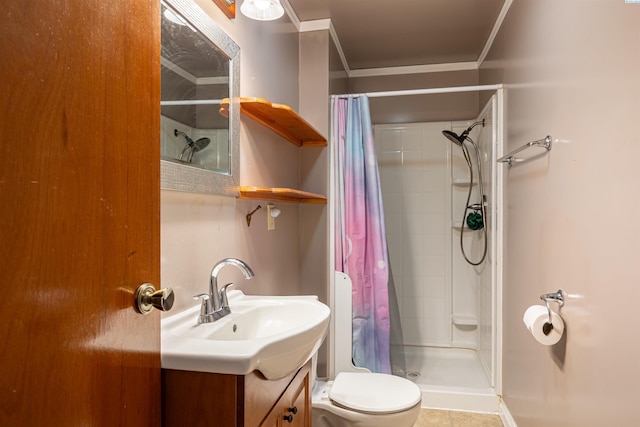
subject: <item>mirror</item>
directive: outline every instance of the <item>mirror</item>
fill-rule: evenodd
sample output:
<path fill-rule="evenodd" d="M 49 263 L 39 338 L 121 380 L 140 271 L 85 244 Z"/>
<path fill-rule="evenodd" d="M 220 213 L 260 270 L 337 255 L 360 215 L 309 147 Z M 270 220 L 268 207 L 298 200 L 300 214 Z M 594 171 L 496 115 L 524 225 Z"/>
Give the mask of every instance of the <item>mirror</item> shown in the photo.
<path fill-rule="evenodd" d="M 162 0 L 161 8 L 161 189 L 227 195 L 237 195 L 239 164 L 239 104 L 232 101 L 224 115 L 220 113 L 221 103 L 239 99 L 239 48 L 209 16 L 192 2 L 185 0 Z"/>

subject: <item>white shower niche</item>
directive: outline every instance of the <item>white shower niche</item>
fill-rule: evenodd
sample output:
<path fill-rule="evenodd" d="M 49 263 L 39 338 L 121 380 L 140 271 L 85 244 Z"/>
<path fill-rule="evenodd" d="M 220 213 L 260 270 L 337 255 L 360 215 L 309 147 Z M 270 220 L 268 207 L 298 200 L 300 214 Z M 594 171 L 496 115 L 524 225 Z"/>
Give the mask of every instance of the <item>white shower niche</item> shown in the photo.
<path fill-rule="evenodd" d="M 495 209 L 498 199 L 496 155 L 500 151 L 499 128 L 496 117 L 498 95 L 494 95 L 476 120 L 460 122 L 440 122 L 380 125 L 374 127 L 390 258 L 401 319 L 406 361 L 406 376 L 417 382 L 423 391 L 423 406 L 439 408 L 489 412 L 498 412 L 499 399 L 498 346 L 498 284 L 500 267 L 497 262 L 498 213 Z M 480 265 L 474 266 L 465 261 L 460 246 L 464 210 L 470 183 L 468 167 L 460 148 L 443 136 L 442 130 L 450 130 L 459 135 L 473 123 L 484 119 L 485 126 L 477 125 L 469 135 L 479 147 L 487 209 L 484 224 L 487 229 L 487 256 Z M 468 258 L 474 261 L 480 260 L 484 250 L 484 233 L 480 230 L 471 230 L 467 226 L 464 230 L 463 243 Z M 474 183 L 470 203 L 480 203 L 476 154 L 469 144 L 474 176 Z"/>

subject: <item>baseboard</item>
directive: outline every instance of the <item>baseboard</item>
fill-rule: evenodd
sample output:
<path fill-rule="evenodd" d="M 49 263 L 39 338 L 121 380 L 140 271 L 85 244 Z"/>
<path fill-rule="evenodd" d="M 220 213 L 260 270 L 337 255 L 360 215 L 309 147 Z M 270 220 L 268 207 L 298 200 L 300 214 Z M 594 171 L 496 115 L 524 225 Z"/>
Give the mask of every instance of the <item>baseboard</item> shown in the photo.
<path fill-rule="evenodd" d="M 504 427 L 517 427 L 517 425 L 510 412 L 505 402 L 501 400 L 499 407 L 499 415 L 501 419 L 502 423 Z"/>
<path fill-rule="evenodd" d="M 425 408 L 486 413 L 491 413 L 495 414 L 499 412 L 499 408 L 500 400 L 493 389 L 471 389 L 448 387 L 429 386 L 422 388 L 422 407 Z"/>

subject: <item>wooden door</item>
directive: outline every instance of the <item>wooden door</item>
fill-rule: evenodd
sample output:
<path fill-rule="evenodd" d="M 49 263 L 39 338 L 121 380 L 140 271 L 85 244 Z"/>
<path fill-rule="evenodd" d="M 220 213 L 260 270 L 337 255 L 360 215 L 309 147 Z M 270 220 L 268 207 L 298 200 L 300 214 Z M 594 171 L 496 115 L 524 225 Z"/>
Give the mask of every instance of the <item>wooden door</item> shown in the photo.
<path fill-rule="evenodd" d="M 159 286 L 159 45 L 159 2 L 155 0 L 3 0 L 1 9 L 0 42 L 0 426 L 160 426 L 159 314 L 137 315 L 132 302 L 137 285 L 147 281 Z"/>

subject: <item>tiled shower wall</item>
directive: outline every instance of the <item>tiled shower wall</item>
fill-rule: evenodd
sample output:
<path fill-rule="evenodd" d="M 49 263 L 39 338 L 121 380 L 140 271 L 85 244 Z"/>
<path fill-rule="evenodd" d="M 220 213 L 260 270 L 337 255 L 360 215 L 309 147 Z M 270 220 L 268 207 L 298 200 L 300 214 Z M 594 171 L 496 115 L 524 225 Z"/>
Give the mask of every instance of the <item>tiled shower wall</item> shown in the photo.
<path fill-rule="evenodd" d="M 399 303 L 405 345 L 476 348 L 485 351 L 483 363 L 490 373 L 492 365 L 492 284 L 490 258 L 480 267 L 473 267 L 466 263 L 460 252 L 460 224 L 468 190 L 468 168 L 460 150 L 442 135 L 442 130 L 449 129 L 459 134 L 469 126 L 468 122 L 435 122 L 429 123 L 375 126 L 375 139 L 380 172 L 391 265 Z M 481 145 L 485 191 L 490 200 L 492 129 L 488 119 L 486 128 L 476 127 L 470 136 Z M 474 261 L 482 256 L 483 234 L 466 229 L 464 241 L 468 256 Z M 477 184 L 477 170 L 473 169 L 476 185 L 470 203 L 478 203 Z M 464 324 L 457 324 L 451 320 L 455 317 L 465 319 Z M 492 119 L 491 113 L 485 111 L 487 118 Z M 474 164 L 475 152 L 470 149 Z"/>
<path fill-rule="evenodd" d="M 450 346 L 452 337 L 451 322 L 451 176 L 449 159 L 450 145 L 442 135 L 440 130 L 450 128 L 450 123 L 379 125 L 375 126 L 375 135 L 384 205 L 386 228 L 392 269 L 399 303 L 405 345 L 417 345 Z"/>
<path fill-rule="evenodd" d="M 165 116 L 161 116 L 161 155 L 164 160 L 174 160 L 179 159 L 182 152 L 187 145 L 185 139 L 181 136 L 175 136 L 174 130 L 182 131 L 195 141 L 201 138 L 206 137 L 210 139 L 210 143 L 202 150 L 193 155 L 192 165 L 202 167 L 209 170 L 220 171 L 224 173 L 228 173 L 230 163 L 229 146 L 229 133 L 228 129 L 201 129 L 193 128 Z"/>

